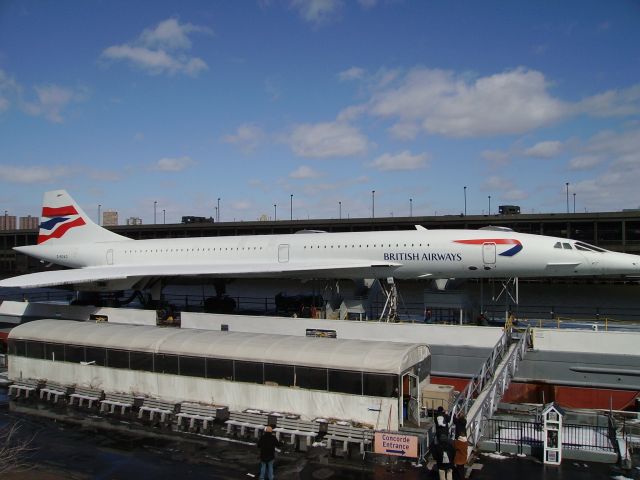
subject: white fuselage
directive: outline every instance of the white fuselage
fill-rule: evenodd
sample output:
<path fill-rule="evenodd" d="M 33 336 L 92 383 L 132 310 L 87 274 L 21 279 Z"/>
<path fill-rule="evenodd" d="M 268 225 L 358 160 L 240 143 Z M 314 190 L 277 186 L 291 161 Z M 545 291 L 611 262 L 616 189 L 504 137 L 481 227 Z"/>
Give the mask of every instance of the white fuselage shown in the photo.
<path fill-rule="evenodd" d="M 350 277 L 328 270 L 314 270 L 313 265 L 324 262 L 371 262 L 371 279 L 381 272 L 376 266 L 393 266 L 393 277 L 401 279 L 422 278 L 537 277 L 587 275 L 640 275 L 640 256 L 595 249 L 576 248 L 576 242 L 568 239 L 504 231 L 474 230 L 421 230 L 410 231 L 321 233 L 137 240 L 49 246 L 40 245 L 24 252 L 50 262 L 76 268 L 104 266 L 213 265 L 219 264 L 252 265 L 277 264 L 286 265 L 291 272 L 299 264 L 299 272 L 291 277 L 322 278 Z M 520 245 L 520 250 L 512 252 L 515 245 Z M 357 276 L 364 278 L 360 270 Z"/>

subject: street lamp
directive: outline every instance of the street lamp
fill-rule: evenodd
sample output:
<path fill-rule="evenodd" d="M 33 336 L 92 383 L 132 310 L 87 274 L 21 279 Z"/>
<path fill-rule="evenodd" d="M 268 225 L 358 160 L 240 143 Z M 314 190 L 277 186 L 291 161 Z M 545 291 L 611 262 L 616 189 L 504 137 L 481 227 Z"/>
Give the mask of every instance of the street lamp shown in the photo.
<path fill-rule="evenodd" d="M 274 204 L 274 221 L 278 220 L 277 219 L 277 206 L 278 205 Z"/>
<path fill-rule="evenodd" d="M 339 203 L 339 219 L 341 220 L 342 217 L 341 212 L 341 206 L 342 202 L 341 201 L 337 202 Z"/>
<path fill-rule="evenodd" d="M 574 191 L 573 196 L 573 212 L 575 215 L 576 211 L 576 194 Z"/>
<path fill-rule="evenodd" d="M 166 224 L 166 209 L 163 209 L 163 224 Z"/>
<path fill-rule="evenodd" d="M 464 214 L 466 217 L 467 213 L 467 198 L 466 196 L 467 186 L 464 186 Z"/>
<path fill-rule="evenodd" d="M 375 190 L 372 190 L 372 218 L 375 218 Z"/>
<path fill-rule="evenodd" d="M 566 210 L 568 214 L 569 212 L 569 182 L 566 182 Z"/>
<path fill-rule="evenodd" d="M 220 198 L 217 198 L 216 218 L 216 221 L 219 222 L 220 220 Z"/>
<path fill-rule="evenodd" d="M 292 222 L 292 208 L 293 194 L 291 194 L 290 197 L 290 219 Z"/>
<path fill-rule="evenodd" d="M 3 228 L 4 230 L 8 230 L 7 222 L 8 218 L 7 220 L 8 211 L 6 210 L 4 210 L 4 224 Z"/>
<path fill-rule="evenodd" d="M 489 195 L 488 198 L 488 214 L 491 215 L 491 195 Z"/>
<path fill-rule="evenodd" d="M 101 225 L 101 204 L 98 204 L 98 225 Z"/>
<path fill-rule="evenodd" d="M 410 217 L 412 217 L 412 198 L 408 199 L 410 200 Z"/>
<path fill-rule="evenodd" d="M 155 201 L 154 202 L 154 224 L 158 223 L 156 221 L 156 211 L 157 203 L 159 202 Z"/>

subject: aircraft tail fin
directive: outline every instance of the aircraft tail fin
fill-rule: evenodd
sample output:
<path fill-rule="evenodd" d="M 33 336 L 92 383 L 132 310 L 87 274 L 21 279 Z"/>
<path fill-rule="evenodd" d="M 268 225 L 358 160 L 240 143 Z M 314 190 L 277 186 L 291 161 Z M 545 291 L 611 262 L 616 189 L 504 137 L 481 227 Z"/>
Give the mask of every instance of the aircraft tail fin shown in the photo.
<path fill-rule="evenodd" d="M 42 216 L 39 228 L 38 245 L 68 244 L 87 243 L 130 240 L 130 239 L 112 232 L 94 223 L 65 190 L 46 191 L 43 198 Z"/>

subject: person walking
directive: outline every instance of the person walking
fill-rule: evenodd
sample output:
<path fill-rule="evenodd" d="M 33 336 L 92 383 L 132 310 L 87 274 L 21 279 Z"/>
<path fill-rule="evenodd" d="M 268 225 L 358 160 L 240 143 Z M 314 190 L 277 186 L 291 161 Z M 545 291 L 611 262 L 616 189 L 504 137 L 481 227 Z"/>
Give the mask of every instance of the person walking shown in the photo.
<path fill-rule="evenodd" d="M 273 466 L 275 458 L 275 451 L 276 447 L 281 447 L 281 444 L 273 434 L 273 430 L 271 426 L 267 426 L 257 445 L 260 450 L 260 469 L 259 480 L 265 480 L 265 474 L 269 480 L 274 480 L 274 475 Z"/>
<path fill-rule="evenodd" d="M 435 416 L 436 438 L 438 442 L 443 438 L 449 438 L 449 427 L 450 417 L 441 405 L 437 409 Z"/>
<path fill-rule="evenodd" d="M 454 443 L 455 456 L 454 457 L 454 466 L 457 476 L 458 480 L 465 480 L 465 466 L 468 460 L 468 450 L 469 444 L 466 436 L 462 435 L 457 437 Z"/>
<path fill-rule="evenodd" d="M 453 420 L 455 428 L 455 438 L 462 436 L 467 437 L 466 429 L 467 425 L 467 420 L 463 410 L 460 410 Z"/>
<path fill-rule="evenodd" d="M 443 438 L 433 445 L 433 455 L 437 465 L 438 470 L 439 480 L 453 480 L 452 474 L 453 468 L 453 462 L 455 454 L 454 448 L 448 438 Z"/>

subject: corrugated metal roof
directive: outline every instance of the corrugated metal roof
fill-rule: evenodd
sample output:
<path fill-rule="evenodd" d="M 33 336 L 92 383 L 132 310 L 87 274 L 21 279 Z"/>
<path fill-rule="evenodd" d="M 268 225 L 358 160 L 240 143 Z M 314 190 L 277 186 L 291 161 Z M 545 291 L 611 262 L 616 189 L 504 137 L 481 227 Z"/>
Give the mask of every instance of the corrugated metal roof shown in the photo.
<path fill-rule="evenodd" d="M 321 338 L 311 338 L 298 336 L 188 329 L 57 320 L 37 320 L 13 328 L 9 338 L 92 346 L 140 351 L 169 353 L 183 355 L 203 356 L 280 364 L 288 364 L 335 369 L 400 374 L 430 356 L 429 348 L 425 344 Z"/>

